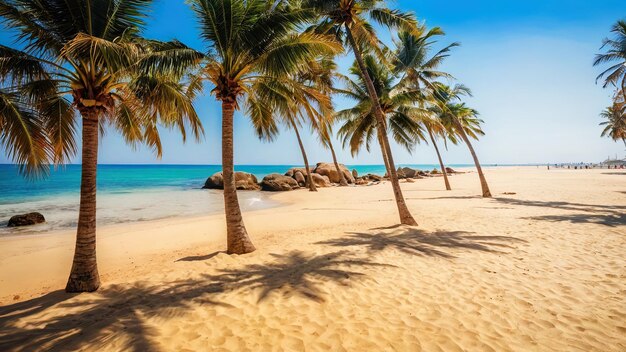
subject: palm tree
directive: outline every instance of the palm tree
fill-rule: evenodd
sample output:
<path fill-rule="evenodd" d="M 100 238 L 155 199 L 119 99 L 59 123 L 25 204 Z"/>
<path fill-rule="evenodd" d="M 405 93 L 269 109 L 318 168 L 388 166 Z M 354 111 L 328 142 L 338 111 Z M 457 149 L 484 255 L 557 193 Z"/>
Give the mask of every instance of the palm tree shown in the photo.
<path fill-rule="evenodd" d="M 227 253 L 242 254 L 252 252 L 255 248 L 248 235 L 242 217 L 234 181 L 233 140 L 233 118 L 235 110 L 240 109 L 240 103 L 245 104 L 247 115 L 254 120 L 268 120 L 274 118 L 271 106 L 258 99 L 258 85 L 269 84 L 273 81 L 294 71 L 319 54 L 340 51 L 340 47 L 332 38 L 314 33 L 299 34 L 295 32 L 298 26 L 312 19 L 312 11 L 292 7 L 287 3 L 258 0 L 241 1 L 235 0 L 190 0 L 189 3 L 199 22 L 202 38 L 206 44 L 206 61 L 202 77 L 210 81 L 214 86 L 212 93 L 222 105 L 222 163 L 224 183 L 224 194 L 227 231 Z"/>
<path fill-rule="evenodd" d="M 352 50 L 366 85 L 366 91 L 371 101 L 377 125 L 377 130 L 381 132 L 386 130 L 384 113 L 381 109 L 378 96 L 372 80 L 368 75 L 363 57 L 363 50 L 372 51 L 382 55 L 381 44 L 371 24 L 367 20 L 367 16 L 372 21 L 388 28 L 400 28 L 413 32 L 417 32 L 417 22 L 413 15 L 379 6 L 385 1 L 379 0 L 302 0 L 302 7 L 314 9 L 321 21 L 313 28 L 317 32 L 334 34 L 338 39 L 345 39 L 346 45 Z M 387 134 L 381 133 L 380 140 L 381 151 L 389 174 L 392 185 L 401 223 L 408 225 L 418 225 L 409 211 L 402 193 L 396 172 L 395 165 Z"/>
<path fill-rule="evenodd" d="M 191 102 L 196 91 L 181 83 L 186 68 L 199 61 L 200 56 L 177 41 L 166 43 L 142 39 L 140 35 L 151 1 L 107 1 L 49 0 L 45 2 L 33 0 L 1 0 L 0 5 L 0 17 L 4 26 L 17 32 L 16 48 L 0 46 L 0 77 L 2 81 L 0 128 L 4 144 L 9 146 L 9 153 L 16 162 L 28 164 L 24 168 L 27 172 L 40 169 L 48 163 L 62 164 L 76 153 L 77 115 L 82 123 L 82 168 L 79 213 L 75 251 L 71 272 L 65 290 L 69 292 L 95 291 L 100 285 L 96 257 L 96 180 L 99 131 L 109 126 L 118 129 L 129 144 L 146 143 L 161 154 L 161 147 L 156 123 L 180 127 L 184 137 L 185 126 L 190 126 L 197 138 L 203 131 Z"/>
<path fill-rule="evenodd" d="M 435 27 L 427 31 L 424 26 L 421 26 L 422 35 L 417 36 L 412 33 L 405 31 L 398 32 L 398 40 L 395 41 L 396 49 L 393 58 L 394 71 L 403 74 L 402 82 L 409 87 L 417 89 L 423 89 L 432 94 L 436 80 L 443 78 L 449 79 L 453 78 L 451 75 L 438 69 L 453 47 L 459 46 L 459 43 L 453 43 L 436 52 L 435 54 L 429 57 L 431 46 L 437 41 L 433 38 L 446 34 L 439 27 Z M 446 168 L 443 163 L 442 158 L 435 140 L 435 136 L 442 135 L 444 131 L 440 122 L 436 119 L 424 119 L 422 122 L 429 135 L 431 141 L 435 149 L 444 179 L 446 190 L 451 190 Z M 423 100 L 420 100 L 419 103 L 422 108 L 427 103 Z"/>
<path fill-rule="evenodd" d="M 340 76 L 337 72 L 337 66 L 332 57 L 323 57 L 311 63 L 308 68 L 303 74 L 309 81 L 313 83 L 320 92 L 330 97 L 334 91 L 334 80 Z M 340 186 L 347 186 L 348 183 L 342 170 L 339 165 L 332 141 L 333 135 L 333 125 L 336 121 L 334 120 L 335 114 L 333 110 L 332 101 L 330 104 L 322 113 L 321 119 L 316 123 L 317 134 L 323 146 L 329 149 L 337 172 L 340 178 Z"/>
<path fill-rule="evenodd" d="M 597 76 L 597 80 L 604 79 L 604 85 L 605 89 L 609 85 L 613 85 L 619 88 L 625 101 L 626 99 L 626 20 L 620 20 L 612 27 L 611 32 L 615 34 L 614 39 L 604 38 L 601 49 L 607 48 L 606 52 L 601 54 L 597 54 L 593 64 L 597 66 L 609 63 L 612 65 Z"/>
<path fill-rule="evenodd" d="M 281 122 L 288 128 L 294 130 L 301 152 L 306 172 L 306 183 L 310 191 L 317 191 L 315 183 L 312 177 L 307 155 L 300 134 L 299 129 L 304 122 L 308 121 L 313 129 L 318 131 L 326 116 L 331 115 L 332 107 L 329 91 L 319 84 L 319 80 L 314 71 L 319 65 L 319 60 L 312 60 L 296 72 L 289 74 L 285 77 L 278 77 L 270 81 L 259 82 L 255 87 L 254 95 L 256 101 L 261 101 L 273 109 Z M 258 137 L 265 140 L 272 141 L 277 134 L 276 119 L 252 119 Z"/>
<path fill-rule="evenodd" d="M 615 141 L 622 140 L 626 146 L 626 104 L 620 104 L 616 103 L 606 109 L 599 115 L 607 121 L 600 123 L 601 126 L 605 126 L 601 134 L 602 137 L 608 136 Z"/>
<path fill-rule="evenodd" d="M 421 122 L 428 133 L 430 139 L 436 152 L 442 173 L 444 178 L 444 183 L 447 190 L 451 190 L 451 186 L 449 182 L 447 171 L 443 162 L 442 157 L 436 142 L 436 137 L 442 137 L 445 143 L 446 137 L 446 129 L 445 127 L 438 118 L 425 118 L 421 120 Z"/>
<path fill-rule="evenodd" d="M 415 100 L 420 99 L 421 90 L 407 90 L 400 84 L 393 84 L 395 79 L 392 73 L 384 63 L 379 63 L 375 57 L 367 54 L 364 58 L 367 73 L 372 79 L 385 119 L 386 130 L 381 131 L 376 119 L 372 102 L 365 87 L 366 84 L 356 64 L 351 67 L 351 73 L 357 77 L 357 81 L 344 77 L 345 89 L 337 89 L 337 92 L 356 101 L 356 106 L 337 112 L 337 119 L 345 121 L 338 132 L 342 137 L 344 146 L 349 145 L 352 155 L 356 155 L 363 146 L 370 152 L 370 144 L 375 135 L 380 144 L 388 128 L 395 141 L 411 152 L 418 141 L 425 139 L 420 121 L 430 116 L 429 112 L 414 105 Z"/>
<path fill-rule="evenodd" d="M 484 134 L 480 127 L 481 120 L 477 118 L 478 112 L 468 107 L 463 103 L 460 103 L 461 97 L 465 95 L 471 96 L 471 91 L 466 87 L 462 85 L 457 85 L 450 87 L 440 83 L 436 83 L 436 88 L 434 95 L 437 100 L 437 104 L 434 109 L 447 129 L 448 133 L 448 137 L 454 144 L 458 143 L 456 136 L 460 136 L 469 149 L 475 164 L 479 177 L 481 185 L 483 197 L 491 197 L 491 193 L 478 158 L 469 138 L 478 139 L 478 136 Z"/>

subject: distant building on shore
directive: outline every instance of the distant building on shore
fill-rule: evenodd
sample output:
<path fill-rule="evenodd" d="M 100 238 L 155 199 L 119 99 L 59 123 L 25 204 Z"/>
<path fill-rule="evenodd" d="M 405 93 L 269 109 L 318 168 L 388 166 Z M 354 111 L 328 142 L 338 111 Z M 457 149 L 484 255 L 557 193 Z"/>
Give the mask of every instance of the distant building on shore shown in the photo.
<path fill-rule="evenodd" d="M 623 159 L 608 159 L 602 162 L 601 165 L 606 166 L 614 167 L 617 166 L 617 167 L 626 166 L 626 158 L 621 158 Z"/>

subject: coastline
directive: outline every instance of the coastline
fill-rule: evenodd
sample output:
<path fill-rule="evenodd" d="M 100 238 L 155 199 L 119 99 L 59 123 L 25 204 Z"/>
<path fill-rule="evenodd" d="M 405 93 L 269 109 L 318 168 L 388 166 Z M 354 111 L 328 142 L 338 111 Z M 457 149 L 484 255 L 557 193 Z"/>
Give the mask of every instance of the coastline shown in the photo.
<path fill-rule="evenodd" d="M 524 348 L 551 350 L 584 346 L 588 350 L 619 351 L 626 346 L 624 335 L 626 278 L 623 255 L 626 245 L 624 236 L 626 172 L 609 173 L 605 170 L 549 170 L 533 167 L 486 168 L 495 198 L 482 200 L 476 172 L 452 176 L 452 191 L 444 191 L 442 178 L 427 178 L 401 184 L 408 204 L 419 224 L 418 228 L 392 226 L 398 222 L 389 182 L 377 186 L 321 188 L 319 192 L 295 191 L 271 194 L 280 207 L 244 212 L 244 221 L 258 250 L 245 256 L 224 255 L 225 233 L 223 215 L 178 218 L 99 227 L 98 234 L 98 257 L 103 284 L 99 292 L 68 296 L 61 293 L 71 262 L 74 231 L 43 235 L 0 238 L 3 254 L 0 260 L 0 323 L 8 334 L 0 340 L 43 349 L 55 347 L 58 340 L 75 347 L 108 350 L 139 346 L 143 338 L 163 350 L 197 349 L 206 346 L 229 349 L 256 350 L 272 345 L 286 350 L 306 346 L 313 350 L 336 349 L 454 349 L 517 350 Z M 147 336 L 137 330 L 137 319 L 152 332 Z M 42 306 L 45 313 L 28 312 L 28 305 Z M 80 316 L 81 326 L 73 326 L 70 318 Z M 124 321 L 131 322 L 129 331 L 121 328 Z M 62 335 L 54 329 L 66 324 Z M 15 309 L 27 310 L 15 317 Z M 258 274 L 269 282 L 256 281 Z"/>
<path fill-rule="evenodd" d="M 202 189 L 206 178 L 213 174 L 204 171 L 205 166 L 193 167 L 194 173 L 181 175 L 177 165 L 172 173 L 178 174 L 174 182 L 165 178 L 151 178 L 146 182 L 136 182 L 142 179 L 141 171 L 146 172 L 146 168 L 135 170 L 135 180 L 111 183 L 111 175 L 103 172 L 105 185 L 98 190 L 98 227 L 105 226 L 157 220 L 183 216 L 188 217 L 196 217 L 208 214 L 222 214 L 224 210 L 221 190 Z M 34 191 L 28 191 L 29 196 L 18 202 L 1 199 L 0 204 L 0 237 L 42 234 L 75 229 L 78 211 L 78 184 L 68 193 L 46 193 L 39 187 Z M 268 208 L 278 206 L 271 201 L 272 192 L 240 191 L 239 196 L 243 212 L 262 208 Z M 46 219 L 45 223 L 27 227 L 6 228 L 9 218 L 14 215 L 28 213 L 35 211 L 42 213 Z M 274 172 L 283 174 L 291 167 L 282 165 L 271 166 L 241 166 L 245 170 L 256 167 L 263 172 Z M 70 178 L 80 176 L 78 167 L 69 174 L 61 175 L 54 179 L 53 188 Z M 363 174 L 385 168 L 381 165 L 365 165 L 359 167 Z M 148 170 L 155 169 L 162 174 L 167 174 L 170 166 L 148 165 Z M 3 176 L 6 183 L 7 175 L 0 174 L 0 189 L 8 190 L 8 184 L 2 184 Z M 125 166 L 117 165 L 104 165 L 115 169 L 121 168 L 122 174 L 126 174 Z M 466 166 L 454 167 L 459 170 L 470 171 L 474 168 Z M 263 174 L 256 174 L 260 182 Z M 18 183 L 18 188 L 27 186 Z M 183 170 L 191 166 L 183 165 Z M 199 173 L 206 176 L 198 178 Z M 140 188 L 127 188 L 132 186 Z"/>

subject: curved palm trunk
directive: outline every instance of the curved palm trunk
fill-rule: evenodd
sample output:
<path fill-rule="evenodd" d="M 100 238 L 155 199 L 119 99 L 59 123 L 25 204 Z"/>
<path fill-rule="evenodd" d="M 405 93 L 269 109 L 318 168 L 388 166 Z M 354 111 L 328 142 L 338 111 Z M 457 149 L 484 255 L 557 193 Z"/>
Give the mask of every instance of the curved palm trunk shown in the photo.
<path fill-rule="evenodd" d="M 429 135 L 435 149 L 440 165 L 444 178 L 444 179 L 446 190 L 451 190 L 451 187 L 448 178 L 447 172 L 442 160 L 439 150 L 431 130 L 429 129 L 431 128 L 427 128 Z"/>
<path fill-rule="evenodd" d="M 307 175 L 306 176 L 307 178 L 306 182 L 310 192 L 317 192 L 317 189 L 314 181 L 312 180 L 311 173 L 309 165 L 307 156 L 301 139 L 297 126 L 294 121 L 291 121 L 292 127 L 294 129 L 299 145 L 303 158 Z"/>
<path fill-rule="evenodd" d="M 332 142 L 329 137 L 327 141 L 333 160 L 333 162 L 337 171 L 340 176 L 340 186 L 348 186 L 348 183 L 339 165 L 334 149 Z"/>
<path fill-rule="evenodd" d="M 222 101 L 222 163 L 224 187 L 224 193 L 225 211 L 227 227 L 227 254 L 243 254 L 252 252 L 256 249 L 249 238 L 242 217 L 237 195 L 234 175 L 233 128 L 234 102 L 230 102 Z"/>
<path fill-rule="evenodd" d="M 485 177 L 482 171 L 482 169 L 476 154 L 471 143 L 459 121 L 455 119 L 455 123 L 459 132 L 459 133 L 469 149 L 475 164 L 479 177 L 481 185 L 482 191 L 482 196 L 488 198 L 492 196 L 490 191 Z"/>
<path fill-rule="evenodd" d="M 384 151 L 383 153 L 384 154 L 382 154 L 385 167 L 387 171 L 387 175 L 390 175 L 390 168 L 387 157 L 386 150 L 385 152 L 384 150 L 384 145 L 382 133 L 380 128 L 377 127 L 377 137 L 382 150 Z"/>
<path fill-rule="evenodd" d="M 377 121 L 379 131 L 381 131 L 381 138 L 383 143 L 381 146 L 382 154 L 387 156 L 388 170 L 400 218 L 401 223 L 407 225 L 418 225 L 412 216 L 409 211 L 402 193 L 397 176 L 389 142 L 386 134 L 382 133 L 385 129 L 385 124 L 384 117 L 375 88 L 366 68 L 359 48 L 355 41 L 349 26 L 345 24 L 346 33 L 353 51 L 360 70 L 363 76 L 370 97 L 374 106 L 374 110 Z"/>
<path fill-rule="evenodd" d="M 82 155 L 80 201 L 75 250 L 71 271 L 65 290 L 69 292 L 91 292 L 97 290 L 100 285 L 96 255 L 96 183 L 98 148 L 98 136 L 99 130 L 97 114 L 90 115 L 84 114 L 82 121 Z"/>

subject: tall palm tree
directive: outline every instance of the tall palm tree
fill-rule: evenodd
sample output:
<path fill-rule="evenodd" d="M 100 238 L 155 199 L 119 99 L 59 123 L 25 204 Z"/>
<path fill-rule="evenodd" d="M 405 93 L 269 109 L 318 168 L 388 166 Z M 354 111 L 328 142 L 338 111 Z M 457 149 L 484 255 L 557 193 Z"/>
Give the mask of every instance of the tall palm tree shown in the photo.
<path fill-rule="evenodd" d="M 331 114 L 332 106 L 329 91 L 320 85 L 314 71 L 319 65 L 319 60 L 312 60 L 299 70 L 284 77 L 278 77 L 270 81 L 266 80 L 257 84 L 253 93 L 255 100 L 263 102 L 274 110 L 278 119 L 253 119 L 253 123 L 259 138 L 270 141 L 277 135 L 276 121 L 280 120 L 286 127 L 294 131 L 301 151 L 306 172 L 306 183 L 310 191 L 317 191 L 315 183 L 312 178 L 311 170 L 299 130 L 306 121 L 313 129 L 318 131 L 326 116 Z"/>
<path fill-rule="evenodd" d="M 25 171 L 33 171 L 49 163 L 64 163 L 76 153 L 77 121 L 82 121 L 82 166 L 79 213 L 75 252 L 71 271 L 66 287 L 67 292 L 95 291 L 100 285 L 96 256 L 96 180 L 99 131 L 109 126 L 118 130 L 130 144 L 146 143 L 161 154 L 161 147 L 156 123 L 180 127 L 184 137 L 185 126 L 190 126 L 197 137 L 203 132 L 191 102 L 196 91 L 181 83 L 186 68 L 199 61 L 200 56 L 177 41 L 166 43 L 142 39 L 141 32 L 151 1 L 65 0 L 1 0 L 0 5 L 0 17 L 4 26 L 17 32 L 15 47 L 0 46 L 0 76 L 2 82 L 0 127 L 3 141 L 15 161 L 37 167 L 25 167 Z"/>
<path fill-rule="evenodd" d="M 626 146 L 626 104 L 616 103 L 606 109 L 599 115 L 607 121 L 600 123 L 601 126 L 605 126 L 601 134 L 602 137 L 608 136 L 615 141 L 621 140 Z"/>
<path fill-rule="evenodd" d="M 444 164 L 443 160 L 436 141 L 437 137 L 441 137 L 445 144 L 446 136 L 446 129 L 439 118 L 423 118 L 421 122 L 428 133 L 430 139 L 436 152 L 440 166 L 444 179 L 444 183 L 447 190 L 451 190 L 451 186 L 448 177 L 447 171 Z"/>
<path fill-rule="evenodd" d="M 418 36 L 410 32 L 402 31 L 398 32 L 398 38 L 395 42 L 396 49 L 393 58 L 394 71 L 403 75 L 402 80 L 403 84 L 418 89 L 423 89 L 432 95 L 432 91 L 437 88 L 432 84 L 438 80 L 443 78 L 448 79 L 454 78 L 449 74 L 439 70 L 439 67 L 448 55 L 451 49 L 460 45 L 459 43 L 453 43 L 436 52 L 433 56 L 429 56 L 432 46 L 436 41 L 436 36 L 442 36 L 445 34 L 439 27 L 435 27 L 427 31 L 425 27 L 421 26 L 421 35 Z M 451 190 L 446 168 L 445 167 L 438 147 L 436 143 L 435 137 L 443 133 L 443 127 L 437 119 L 424 119 L 422 122 L 429 135 L 431 141 L 435 149 L 444 179 L 446 190 Z M 422 107 L 429 103 L 424 100 L 420 100 L 418 104 Z"/>
<path fill-rule="evenodd" d="M 248 235 L 242 217 L 234 181 L 233 140 L 233 119 L 235 110 L 239 110 L 242 102 L 245 106 L 247 115 L 254 120 L 273 119 L 274 115 L 270 105 L 258 99 L 258 85 L 267 84 L 294 71 L 318 55 L 329 52 L 338 52 L 341 47 L 332 39 L 322 35 L 311 33 L 299 34 L 295 32 L 298 26 L 311 20 L 313 13 L 309 10 L 292 7 L 287 3 L 258 0 L 241 1 L 237 0 L 189 0 L 190 5 L 196 16 L 200 25 L 201 36 L 206 44 L 206 61 L 203 76 L 214 85 L 212 93 L 222 105 L 222 164 L 224 183 L 224 195 L 227 230 L 227 253 L 242 254 L 252 252 L 255 248 Z"/>
<path fill-rule="evenodd" d="M 625 101 L 626 101 L 626 20 L 620 20 L 612 27 L 611 32 L 615 34 L 614 39 L 604 38 L 601 49 L 607 48 L 605 53 L 597 54 L 593 64 L 596 66 L 607 64 L 611 64 L 611 66 L 598 75 L 597 80 L 604 79 L 604 85 L 605 89 L 609 85 L 613 85 L 619 88 Z"/>
<path fill-rule="evenodd" d="M 401 223 L 408 225 L 417 225 L 407 206 L 401 190 L 395 168 L 395 164 L 387 135 L 382 132 L 386 130 L 384 113 L 381 109 L 378 97 L 372 80 L 368 75 L 363 57 L 363 52 L 372 50 L 378 54 L 382 54 L 381 43 L 377 37 L 374 29 L 368 19 L 388 28 L 398 28 L 417 33 L 417 22 L 413 15 L 381 6 L 385 2 L 381 0 L 301 0 L 302 8 L 312 8 L 319 15 L 320 21 L 315 27 L 315 31 L 323 33 L 329 33 L 345 41 L 347 46 L 352 50 L 366 85 L 366 91 L 371 101 L 375 118 L 378 125 L 377 130 L 381 132 L 380 141 L 381 152 L 390 177 Z"/>
<path fill-rule="evenodd" d="M 480 126 L 481 120 L 477 118 L 478 112 L 466 106 L 460 102 L 463 95 L 471 96 L 471 91 L 466 87 L 462 85 L 457 85 L 450 87 L 440 83 L 436 83 L 437 88 L 434 94 L 438 102 L 434 109 L 448 130 L 448 137 L 454 144 L 458 143 L 456 136 L 460 136 L 469 149 L 476 167 L 480 180 L 483 197 L 491 197 L 491 193 L 478 158 L 469 138 L 478 139 L 478 135 L 485 135 Z"/>
<path fill-rule="evenodd" d="M 372 79 L 385 119 L 384 125 L 385 130 L 380 130 L 376 119 L 372 102 L 365 87 L 366 84 L 356 64 L 352 66 L 350 72 L 358 78 L 354 81 L 344 76 L 345 89 L 337 89 L 337 92 L 356 101 L 356 106 L 337 112 L 337 119 L 344 121 L 338 132 L 342 137 L 344 145 L 349 145 L 352 155 L 356 155 L 363 146 L 369 151 L 371 142 L 375 135 L 380 144 L 387 128 L 396 142 L 411 152 L 418 141 L 425 139 L 420 121 L 431 114 L 426 110 L 415 106 L 414 102 L 420 98 L 421 90 L 406 90 L 401 84 L 394 84 L 395 78 L 387 66 L 372 55 L 366 55 L 364 59 L 366 70 Z"/>
<path fill-rule="evenodd" d="M 307 70 L 303 72 L 304 76 L 322 93 L 330 97 L 334 91 L 334 80 L 340 76 L 337 72 L 337 65 L 333 58 L 327 56 L 313 62 L 309 66 Z M 334 119 L 335 115 L 331 101 L 327 109 L 323 109 L 320 121 L 317 122 L 317 133 L 322 145 L 330 150 L 334 165 L 340 179 L 340 186 L 347 186 L 348 183 L 342 170 L 339 165 L 332 141 L 333 135 L 333 125 L 336 121 Z"/>

